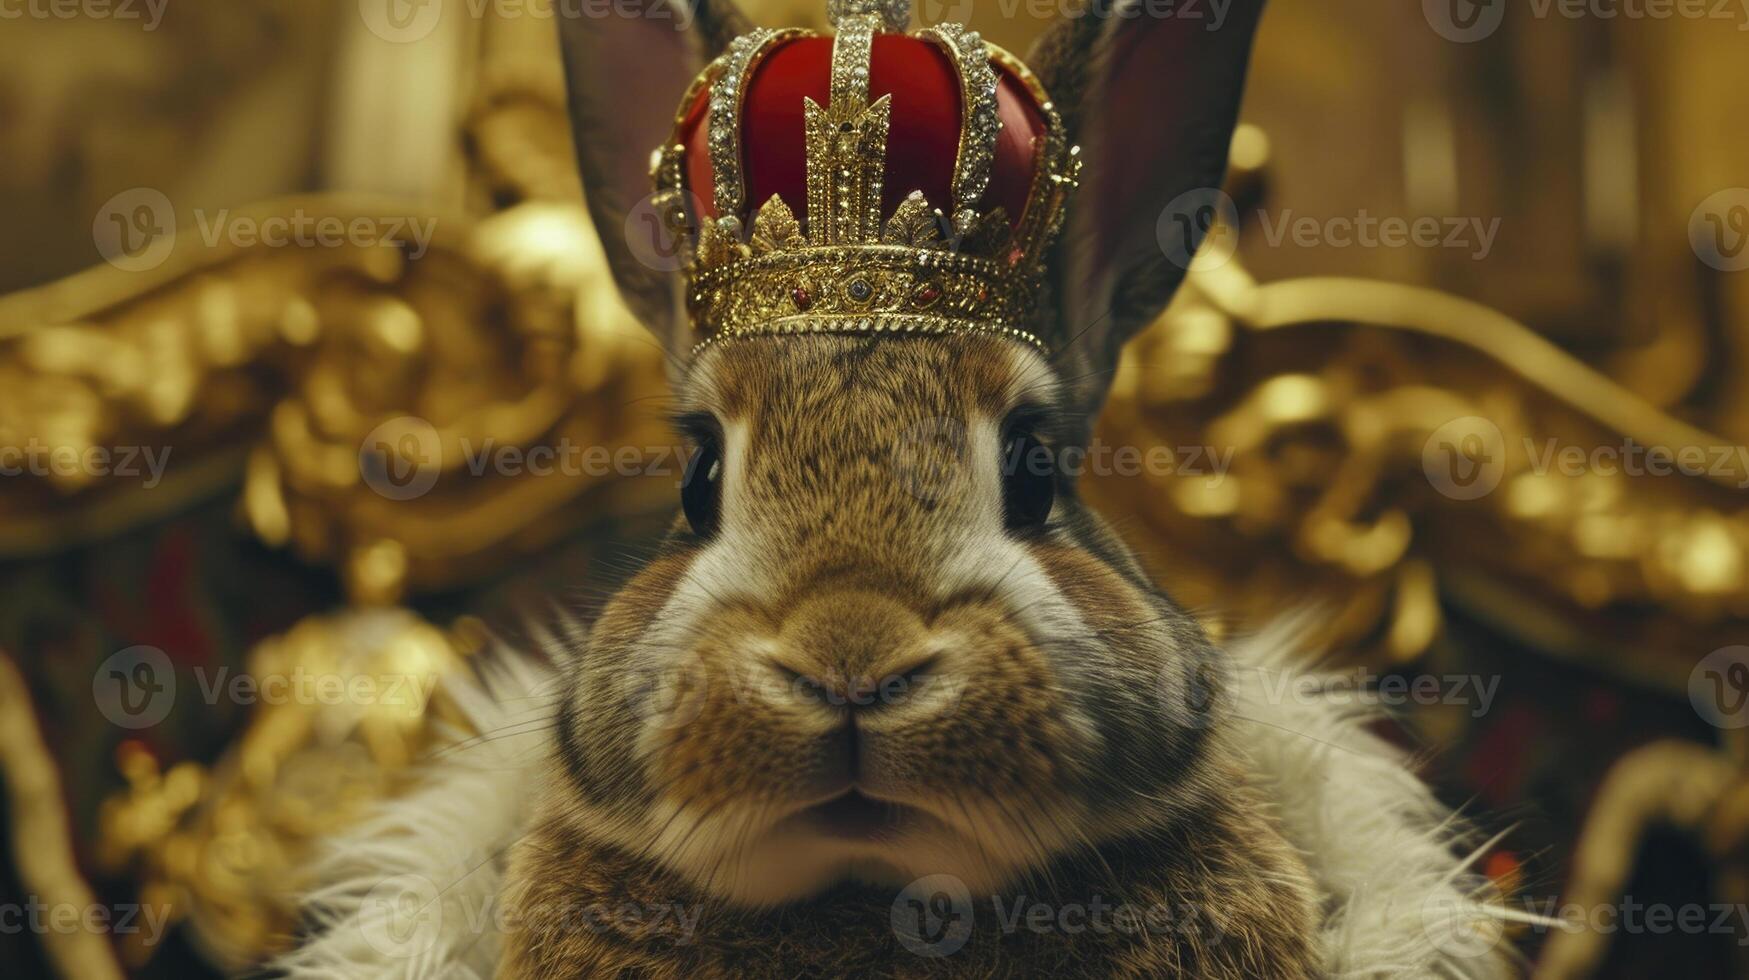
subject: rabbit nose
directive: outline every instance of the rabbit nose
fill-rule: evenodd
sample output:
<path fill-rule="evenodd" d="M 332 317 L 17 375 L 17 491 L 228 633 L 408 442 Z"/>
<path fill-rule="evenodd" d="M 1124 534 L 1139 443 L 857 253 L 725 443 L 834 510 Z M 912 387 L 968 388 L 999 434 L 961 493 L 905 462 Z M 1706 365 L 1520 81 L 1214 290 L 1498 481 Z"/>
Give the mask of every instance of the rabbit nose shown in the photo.
<path fill-rule="evenodd" d="M 934 661 L 923 621 L 915 612 L 886 595 L 869 589 L 829 588 L 805 599 L 785 619 L 773 660 L 794 682 L 799 693 L 810 694 L 836 707 L 873 708 L 904 695 L 911 682 Z"/>
<path fill-rule="evenodd" d="M 836 708 L 868 711 L 900 701 L 923 680 L 934 665 L 935 656 L 919 654 L 906 660 L 879 676 L 868 674 L 851 675 L 824 671 L 803 672 L 778 664 L 779 668 L 788 674 L 797 693 L 807 699 Z"/>

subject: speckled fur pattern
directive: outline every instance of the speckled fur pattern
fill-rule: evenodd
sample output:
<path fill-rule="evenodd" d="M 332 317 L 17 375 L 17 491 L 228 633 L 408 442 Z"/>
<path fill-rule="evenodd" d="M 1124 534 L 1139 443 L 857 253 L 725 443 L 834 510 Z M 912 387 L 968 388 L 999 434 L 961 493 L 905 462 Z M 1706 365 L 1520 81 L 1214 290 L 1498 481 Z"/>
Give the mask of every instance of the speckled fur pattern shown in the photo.
<path fill-rule="evenodd" d="M 559 764 L 529 839 L 515 849 L 508 900 L 523 928 L 509 944 L 505 976 L 613 975 L 621 966 L 723 975 L 786 976 L 840 970 L 982 976 L 1038 961 L 1075 976 L 1306 976 L 1314 953 L 1315 899 L 1308 872 L 1245 787 L 1236 752 L 1195 709 L 1197 684 L 1219 676 L 1219 659 L 1195 623 L 1150 586 L 1130 556 L 1075 499 L 1068 482 L 1047 527 L 1018 537 L 1003 525 L 997 444 L 1001 422 L 1021 406 L 1052 416 L 1059 387 L 1046 361 L 1019 344 L 973 338 L 753 340 L 717 347 L 681 388 L 681 410 L 720 420 L 729 449 L 721 532 L 706 542 L 678 525 L 665 551 L 605 610 L 593 639 L 568 670 L 559 731 Z M 1069 934 L 974 935 L 963 953 L 934 964 L 895 950 L 890 907 L 909 881 L 946 873 L 989 906 L 1027 894 L 1054 907 L 1101 900 L 1147 907 L 1170 901 L 1211 927 L 1144 936 Z M 796 814 L 824 790 L 840 714 L 797 694 L 795 676 L 842 680 L 908 675 L 913 686 L 858 717 L 863 786 L 923 815 L 892 842 L 839 846 L 795 825 Z M 616 903 L 633 896 L 702 910 L 697 941 L 661 952 L 612 930 L 577 930 L 537 911 L 580 899 Z"/>
<path fill-rule="evenodd" d="M 1315 947 L 1304 930 L 1315 910 L 1301 861 L 1251 805 L 1215 805 L 1169 832 L 1064 861 L 1032 877 L 1034 886 L 972 896 L 958 911 L 972 925 L 963 942 L 940 946 L 943 956 L 917 955 L 899 937 L 932 938 L 894 925 L 894 892 L 865 885 L 842 885 L 814 899 L 771 911 L 722 906 L 651 863 L 595 844 L 562 813 L 541 812 L 535 833 L 519 849 L 506 901 L 520 910 L 521 931 L 510 935 L 500 977 L 636 976 L 656 980 L 702 977 L 988 977 L 1307 978 L 1316 976 Z"/>

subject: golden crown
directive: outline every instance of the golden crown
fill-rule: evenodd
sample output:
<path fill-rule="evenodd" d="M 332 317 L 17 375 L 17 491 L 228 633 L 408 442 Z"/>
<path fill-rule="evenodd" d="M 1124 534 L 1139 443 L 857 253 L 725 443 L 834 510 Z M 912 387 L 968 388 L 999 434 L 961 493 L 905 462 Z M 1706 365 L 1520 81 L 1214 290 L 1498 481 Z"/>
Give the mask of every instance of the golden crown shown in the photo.
<path fill-rule="evenodd" d="M 760 138 L 744 121 L 755 79 L 768 57 L 794 40 L 817 37 L 812 31 L 759 29 L 738 37 L 694 82 L 681 104 L 673 138 L 654 155 L 655 205 L 659 214 L 682 216 L 696 234 L 681 233 L 688 314 L 704 346 L 729 338 L 798 333 L 918 334 L 997 333 L 1048 350 L 1034 330 L 1035 303 L 1044 277 L 1044 253 L 1061 226 L 1064 206 L 1079 172 L 1078 148 L 1065 146 L 1063 124 L 1040 84 L 1020 61 L 960 24 L 943 23 L 906 36 L 939 48 L 957 77 L 960 112 L 946 212 L 915 188 L 883 216 L 893 91 L 869 101 L 876 34 L 903 32 L 910 14 L 907 0 L 829 0 L 828 16 L 836 28 L 831 42 L 827 105 L 801 97 L 806 186 L 791 189 L 806 209 L 800 220 L 780 192 L 771 193 L 746 225 L 745 137 Z M 1000 204 L 979 210 L 998 165 L 1008 165 L 1007 184 L 1024 183 L 1024 203 L 1017 221 Z M 1037 121 L 1029 145 L 998 160 L 1004 113 Z M 700 154 L 701 143 L 709 164 L 710 202 L 688 189 L 689 153 Z"/>

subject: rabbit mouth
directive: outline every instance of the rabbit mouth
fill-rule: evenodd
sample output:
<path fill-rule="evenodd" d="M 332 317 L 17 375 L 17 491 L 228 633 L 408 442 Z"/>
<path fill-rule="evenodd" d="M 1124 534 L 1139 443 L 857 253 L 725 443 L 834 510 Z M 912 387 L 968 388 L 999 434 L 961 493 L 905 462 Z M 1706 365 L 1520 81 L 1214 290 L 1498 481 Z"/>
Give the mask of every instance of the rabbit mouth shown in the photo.
<path fill-rule="evenodd" d="M 829 837 L 849 839 L 865 839 L 891 837 L 902 831 L 915 815 L 909 807 L 871 797 L 852 787 L 827 801 L 810 807 L 799 814 L 809 825 Z"/>

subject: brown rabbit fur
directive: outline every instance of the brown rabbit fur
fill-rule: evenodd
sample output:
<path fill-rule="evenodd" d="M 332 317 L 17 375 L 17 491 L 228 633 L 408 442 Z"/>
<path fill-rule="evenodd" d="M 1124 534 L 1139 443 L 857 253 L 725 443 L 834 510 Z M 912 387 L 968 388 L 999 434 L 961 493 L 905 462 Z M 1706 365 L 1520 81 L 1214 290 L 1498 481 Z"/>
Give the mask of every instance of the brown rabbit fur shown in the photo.
<path fill-rule="evenodd" d="M 661 553 L 608 604 L 583 649 L 555 651 L 563 680 L 553 768 L 526 836 L 515 846 L 502 896 L 510 920 L 498 973 L 502 978 L 804 976 L 1311 977 L 1319 960 L 1317 893 L 1305 864 L 1274 825 L 1219 712 L 1226 662 L 1191 618 L 1155 589 L 1129 552 L 1076 497 L 1073 473 L 1054 472 L 1046 517 L 1024 528 L 1005 518 L 1004 447 L 1023 433 L 1057 455 L 1084 442 L 1124 339 L 1159 312 L 1181 275 L 1154 242 L 1153 224 L 1167 200 L 1220 182 L 1259 2 L 1240 0 L 1220 33 L 1158 16 L 1106 11 L 1072 19 L 1039 46 L 1033 62 L 1090 158 L 1033 329 L 1057 348 L 1052 358 L 999 336 L 770 337 L 717 344 L 692 357 L 673 279 L 638 264 L 618 234 L 685 85 L 740 19 L 725 3 L 702 6 L 691 33 L 675 33 L 672 18 L 570 18 L 561 22 L 583 183 L 622 292 L 674 353 L 676 419 L 710 462 L 708 519 L 678 520 Z M 697 918 L 684 934 L 652 922 L 581 921 L 578 910 L 676 908 Z M 1086 910 L 1119 905 L 1148 919 L 1144 927 L 1077 926 Z M 1044 906 L 1043 921 L 1001 910 Z M 965 923 L 941 946 L 937 924 Z"/>
<path fill-rule="evenodd" d="M 1047 407 L 1058 387 L 1037 354 L 1006 341 L 965 336 L 940 340 L 769 339 L 722 346 L 697 363 L 683 391 L 683 411 L 721 419 L 731 447 L 721 548 L 741 548 L 728 578 L 708 584 L 707 612 L 684 636 L 686 667 L 672 674 L 664 641 L 651 653 L 651 624 L 687 608 L 674 590 L 708 558 L 686 530 L 605 610 L 561 700 L 560 767 L 527 839 L 515 848 L 506 899 L 521 926 L 507 941 L 504 977 L 651 976 L 1003 975 L 1019 969 L 1068 976 L 1311 976 L 1314 893 L 1304 867 L 1251 797 L 1216 724 L 1183 709 L 1179 693 L 1219 668 L 1214 652 L 1192 622 L 1158 595 L 1098 520 L 1071 500 L 1058 501 L 1062 525 L 1008 550 L 978 536 L 1001 537 L 996 469 L 968 466 L 955 449 L 907 438 L 942 418 L 968 421 L 968 456 L 1021 401 Z M 926 811 L 903 855 L 868 855 L 884 869 L 804 855 L 807 833 L 780 820 L 782 804 L 814 794 L 838 715 L 797 692 L 789 677 L 888 677 L 912 667 L 925 650 L 931 659 L 906 692 L 859 718 L 864 782 Z M 936 960 L 912 956 L 898 945 L 890 914 L 900 886 L 938 871 L 953 874 L 972 890 L 976 932 L 958 953 Z M 1016 931 L 1000 936 L 994 904 L 1020 896 L 1055 907 L 1096 901 L 1173 909 L 1173 927 L 1149 935 Z M 696 936 L 581 928 L 563 909 L 616 907 L 628 901 L 696 910 Z M 1080 618 L 1076 633 L 1040 643 L 1015 622 L 1015 604 Z M 648 708 L 626 677 L 672 682 L 663 707 L 682 721 L 636 737 Z M 934 487 L 892 477 L 894 470 L 935 474 Z M 797 878 L 764 884 L 774 865 Z"/>
<path fill-rule="evenodd" d="M 535 834 L 521 844 L 505 901 L 524 912 L 521 935 L 512 935 L 500 973 L 502 977 L 636 977 L 664 980 L 692 977 L 1088 977 L 1309 978 L 1317 975 L 1309 943 L 1312 896 L 1299 859 L 1248 802 L 1238 805 L 1216 804 L 1156 840 L 1101 848 L 1097 873 L 1084 861 L 1052 871 L 1057 884 L 1010 892 L 1002 904 L 1012 909 L 1016 898 L 1052 909 L 1124 904 L 1162 914 L 1151 925 L 1104 937 L 1060 929 L 1004 931 L 995 899 L 978 895 L 965 947 L 938 958 L 916 956 L 902 946 L 890 917 L 893 892 L 866 885 L 845 885 L 804 904 L 756 912 L 700 903 L 696 934 L 684 935 L 656 920 L 646 929 L 586 927 L 564 910 L 643 907 L 652 895 L 692 896 L 692 890 L 652 862 L 595 844 L 568 814 L 541 811 Z"/>

